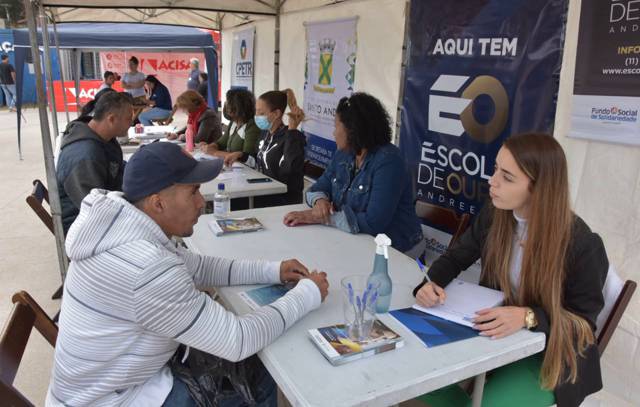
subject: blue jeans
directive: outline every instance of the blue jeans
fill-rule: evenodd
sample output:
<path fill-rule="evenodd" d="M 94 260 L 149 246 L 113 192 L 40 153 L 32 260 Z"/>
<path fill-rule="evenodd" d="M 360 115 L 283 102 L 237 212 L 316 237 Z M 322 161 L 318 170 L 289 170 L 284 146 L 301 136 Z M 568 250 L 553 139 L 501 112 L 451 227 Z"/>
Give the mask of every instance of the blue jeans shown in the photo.
<path fill-rule="evenodd" d="M 264 374 L 255 390 L 257 401 L 256 407 L 277 407 L 277 393 L 275 383 L 265 368 Z M 184 382 L 174 375 L 174 381 L 172 389 L 161 407 L 195 407 L 196 403 L 189 393 L 188 388 Z M 227 392 L 226 396 L 222 399 L 218 398 L 218 407 L 249 407 L 242 395 L 236 392 Z"/>
<path fill-rule="evenodd" d="M 141 113 L 138 118 L 141 124 L 148 126 L 152 125 L 152 120 L 158 120 L 167 119 L 171 114 L 171 110 L 164 109 L 155 107 L 147 111 Z"/>
<path fill-rule="evenodd" d="M 15 107 L 16 84 L 0 84 L 0 86 L 2 89 L 4 93 L 5 99 L 5 103 L 8 105 L 11 110 Z"/>
<path fill-rule="evenodd" d="M 171 391 L 163 403 L 162 407 L 195 407 L 196 403 L 191 396 L 185 383 L 181 381 L 178 377 L 174 375 L 173 386 Z"/>

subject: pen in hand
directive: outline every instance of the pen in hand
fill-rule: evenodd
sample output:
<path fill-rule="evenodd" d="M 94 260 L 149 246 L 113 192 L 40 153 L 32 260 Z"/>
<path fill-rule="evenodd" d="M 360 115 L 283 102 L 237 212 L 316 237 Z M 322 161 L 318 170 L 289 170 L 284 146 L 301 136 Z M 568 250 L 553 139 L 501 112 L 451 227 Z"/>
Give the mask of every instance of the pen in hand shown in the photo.
<path fill-rule="evenodd" d="M 432 281 L 429 276 L 428 273 L 426 266 L 421 262 L 419 258 L 416 258 L 415 260 L 423 274 L 425 275 L 426 280 L 428 283 L 432 283 Z M 444 304 L 444 297 L 437 293 L 439 292 L 434 288 L 434 292 L 437 297 L 440 304 Z"/>
<path fill-rule="evenodd" d="M 422 263 L 418 257 L 415 258 L 417 259 L 415 259 L 420 269 L 425 276 L 427 281 L 427 282 L 431 282 L 431 280 L 426 269 L 426 266 Z"/>

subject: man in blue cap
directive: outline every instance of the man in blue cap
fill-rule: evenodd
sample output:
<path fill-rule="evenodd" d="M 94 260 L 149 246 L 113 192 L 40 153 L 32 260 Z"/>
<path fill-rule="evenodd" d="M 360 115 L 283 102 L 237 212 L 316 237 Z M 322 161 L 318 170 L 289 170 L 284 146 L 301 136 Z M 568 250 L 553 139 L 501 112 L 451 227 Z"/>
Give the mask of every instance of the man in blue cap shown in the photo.
<path fill-rule="evenodd" d="M 265 347 L 307 313 L 318 307 L 327 294 L 328 286 L 325 273 L 311 272 L 297 260 L 275 261 L 236 260 L 202 256 L 177 246 L 170 238 L 190 236 L 204 205 L 204 200 L 199 191 L 200 184 L 215 179 L 222 167 L 222 160 L 198 162 L 176 145 L 169 143 L 152 143 L 137 151 L 125 167 L 123 193 L 94 189 L 82 202 L 79 215 L 67 234 L 66 250 L 71 262 L 65 283 L 53 371 L 46 402 L 47 406 L 78 405 L 109 405 L 196 406 L 188 387 L 172 371 L 168 363 L 181 344 L 232 362 L 241 361 Z M 196 288 L 240 284 L 278 283 L 296 280 L 296 286 L 274 303 L 242 316 L 235 316 Z M 275 406 L 275 385 L 266 372 L 259 377 L 254 394 L 221 388 L 224 397 L 216 397 L 217 406 Z"/>

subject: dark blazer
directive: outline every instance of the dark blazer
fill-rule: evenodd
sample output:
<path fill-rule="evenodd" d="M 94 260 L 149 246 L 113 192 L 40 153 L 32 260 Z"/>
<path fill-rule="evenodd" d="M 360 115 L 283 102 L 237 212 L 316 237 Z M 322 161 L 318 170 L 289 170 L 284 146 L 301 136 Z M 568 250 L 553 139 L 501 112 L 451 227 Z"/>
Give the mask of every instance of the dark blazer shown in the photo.
<path fill-rule="evenodd" d="M 563 307 L 586 320 L 595 332 L 597 317 L 605 304 L 602 292 L 608 269 L 608 260 L 602 240 L 597 234 L 592 232 L 583 220 L 575 214 L 566 262 L 567 272 L 563 292 Z M 492 206 L 487 204 L 476 218 L 471 226 L 447 252 L 437 259 L 429 269 L 429 275 L 433 282 L 444 287 L 463 270 L 465 270 L 481 257 L 493 216 Z M 596 346 L 592 345 L 585 352 L 584 357 L 578 359 L 578 375 L 576 383 L 565 382 L 553 389 L 558 407 L 577 407 L 587 395 L 598 391 L 603 387 L 600 368 L 600 356 Z M 550 331 L 550 317 L 539 304 L 528 304 L 535 313 L 538 324 L 534 331 L 543 332 L 548 336 Z M 412 291 L 414 295 L 425 284 L 425 280 Z M 489 286 L 486 281 L 480 281 L 481 285 Z"/>

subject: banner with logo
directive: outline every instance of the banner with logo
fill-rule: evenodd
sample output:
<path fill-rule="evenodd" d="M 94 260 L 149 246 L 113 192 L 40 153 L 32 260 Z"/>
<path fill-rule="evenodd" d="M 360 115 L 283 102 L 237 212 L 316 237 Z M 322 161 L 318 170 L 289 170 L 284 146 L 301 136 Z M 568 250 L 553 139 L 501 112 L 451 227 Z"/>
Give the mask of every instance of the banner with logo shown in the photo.
<path fill-rule="evenodd" d="M 570 136 L 601 141 L 640 145 L 640 123 L 638 115 L 640 108 L 640 1 L 600 0 L 582 0 L 574 85 L 573 107 Z"/>
<path fill-rule="evenodd" d="M 81 80 L 78 98 L 80 108 L 90 101 L 94 99 L 96 94 L 104 81 L 98 80 Z M 76 112 L 80 110 L 76 101 L 76 90 L 74 81 L 65 81 L 64 86 L 64 92 L 66 92 L 67 103 L 67 110 L 70 112 Z M 59 79 L 54 82 L 54 90 L 56 106 L 56 110 L 59 112 L 65 111 L 62 83 Z M 118 91 L 123 91 L 120 81 L 114 83 L 113 88 Z"/>
<path fill-rule="evenodd" d="M 244 88 L 253 92 L 254 62 L 254 48 L 255 26 L 245 30 L 234 32 L 233 36 L 233 40 L 231 80 L 231 87 L 238 88 Z"/>
<path fill-rule="evenodd" d="M 204 54 L 196 52 L 187 53 L 169 52 L 134 52 L 110 51 L 108 52 L 100 52 L 100 56 L 102 72 L 109 71 L 115 72 L 122 76 L 128 71 L 128 59 L 134 55 L 139 61 L 138 70 L 146 75 L 155 75 L 168 89 L 174 102 L 181 93 L 187 90 L 187 83 L 191 69 L 190 68 L 190 59 L 197 58 L 200 63 L 200 71 L 206 72 L 206 64 Z"/>
<path fill-rule="evenodd" d="M 452 209 L 460 213 L 477 214 L 488 197 L 488 180 L 493 172 L 496 154 L 505 138 L 512 134 L 531 131 L 552 132 L 555 113 L 567 4 L 566 0 L 512 1 L 489 0 L 481 2 L 470 0 L 447 2 L 436 0 L 411 1 L 409 54 L 405 77 L 401 116 L 400 146 L 414 181 L 417 198 L 428 203 Z"/>
<path fill-rule="evenodd" d="M 306 115 L 306 119 L 303 125 L 303 130 L 307 138 L 306 156 L 313 163 L 323 167 L 327 166 L 336 148 L 333 135 L 335 112 L 338 103 L 341 98 L 352 94 L 355 75 L 357 41 L 356 30 L 357 17 L 324 22 L 305 23 L 307 44 L 303 109 Z"/>
<path fill-rule="evenodd" d="M 33 71 L 33 65 L 31 64 L 24 69 L 22 96 L 22 104 L 31 103 L 36 103 L 37 101 L 35 78 Z M 9 29 L 0 29 L 0 54 L 5 54 L 9 56 L 9 63 L 15 66 L 14 41 L 13 30 Z M 0 105 L 7 103 L 4 96 L 4 92 L 0 91 Z M 55 67 L 57 63 L 57 55 L 52 51 L 52 63 Z M 53 74 L 55 78 L 58 71 L 54 66 L 54 70 Z"/>

